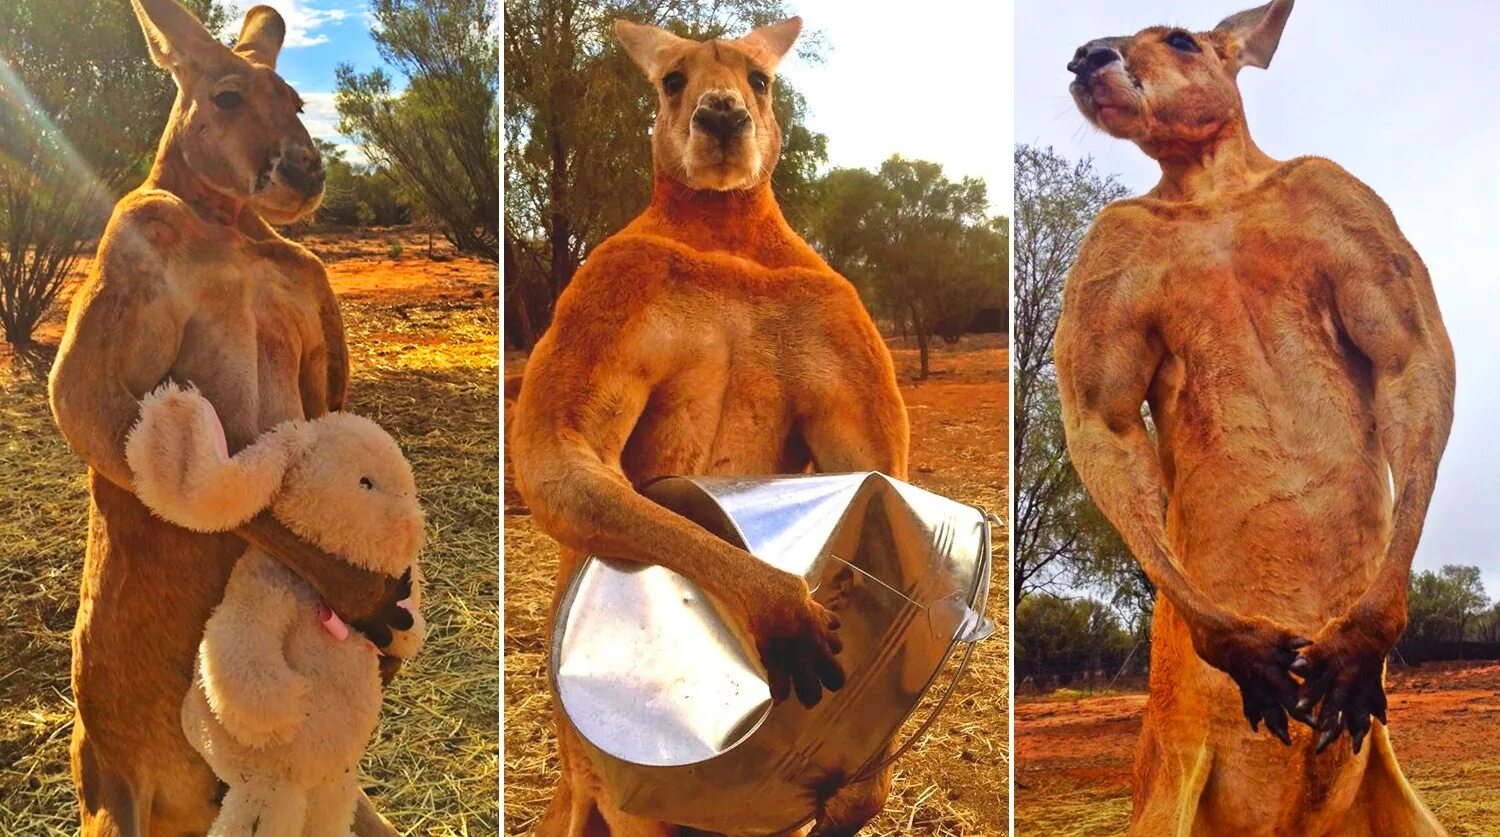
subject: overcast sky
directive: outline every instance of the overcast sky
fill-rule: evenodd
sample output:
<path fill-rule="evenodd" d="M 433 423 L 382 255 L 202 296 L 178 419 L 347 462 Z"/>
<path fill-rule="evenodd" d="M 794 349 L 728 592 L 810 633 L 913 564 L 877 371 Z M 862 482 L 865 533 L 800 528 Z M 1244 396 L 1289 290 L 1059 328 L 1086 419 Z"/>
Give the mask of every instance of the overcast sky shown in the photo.
<path fill-rule="evenodd" d="M 1500 4 L 1450 1 L 1394 4 L 1323 0 L 1296 5 L 1270 70 L 1245 69 L 1240 76 L 1251 133 L 1264 152 L 1281 159 L 1304 155 L 1327 156 L 1373 187 L 1392 208 L 1401 227 L 1429 267 L 1458 361 L 1456 420 L 1416 564 L 1423 569 L 1450 563 L 1480 565 L 1488 594 L 1500 599 L 1500 444 L 1487 436 L 1500 428 L 1500 230 L 1500 178 L 1495 171 L 1500 145 L 1500 116 L 1492 60 L 1494 33 L 1500 30 Z M 1094 37 L 1131 34 L 1149 25 L 1172 24 L 1202 31 L 1239 7 L 1182 0 L 1075 0 L 1066 4 L 1020 0 L 1017 11 L 1016 140 L 1050 146 L 1071 159 L 1091 154 L 1102 171 L 1116 174 L 1135 193 L 1145 192 L 1155 183 L 1160 170 L 1134 146 L 1089 129 L 1070 102 L 1065 65 L 1078 45 Z"/>
<path fill-rule="evenodd" d="M 810 127 L 828 135 L 830 166 L 875 168 L 893 154 L 941 163 L 948 177 L 977 176 L 985 179 L 993 212 L 1008 215 L 1012 206 L 1011 91 L 1013 79 L 1013 18 L 1008 0 L 927 0 L 918 7 L 909 2 L 853 2 L 849 0 L 790 0 L 790 5 L 804 20 L 805 31 L 821 31 L 826 46 L 822 65 L 810 65 L 793 55 L 777 71 L 807 96 Z"/>

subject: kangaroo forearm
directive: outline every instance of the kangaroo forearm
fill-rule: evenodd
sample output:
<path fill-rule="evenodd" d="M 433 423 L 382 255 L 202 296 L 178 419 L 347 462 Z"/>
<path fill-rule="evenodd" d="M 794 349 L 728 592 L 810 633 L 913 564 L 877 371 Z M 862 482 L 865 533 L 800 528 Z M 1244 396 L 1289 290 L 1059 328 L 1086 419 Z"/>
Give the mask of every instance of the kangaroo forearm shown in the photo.
<path fill-rule="evenodd" d="M 1068 434 L 1068 449 L 1083 483 L 1103 513 L 1117 529 L 1156 589 L 1169 600 L 1193 629 L 1201 629 L 1216 623 L 1227 623 L 1230 615 L 1206 596 L 1183 571 L 1168 545 L 1162 518 L 1163 482 L 1151 442 L 1143 428 L 1130 427 L 1116 432 L 1101 424 L 1076 423 Z"/>
<path fill-rule="evenodd" d="M 540 527 L 566 547 L 585 553 L 662 566 L 686 577 L 716 597 L 735 607 L 748 608 L 770 579 L 780 572 L 719 538 L 699 526 L 641 496 L 625 478 L 600 464 L 574 462 L 550 468 L 551 474 L 534 484 L 530 499 Z"/>
<path fill-rule="evenodd" d="M 133 478 L 125 457 L 125 440 L 139 413 L 139 400 L 116 386 L 86 397 L 71 388 L 54 387 L 52 402 L 54 417 L 68 445 L 91 469 L 122 489 L 133 492 Z"/>
<path fill-rule="evenodd" d="M 1409 364 L 1401 374 L 1377 383 L 1376 414 L 1378 431 L 1382 445 L 1388 452 L 1395 486 L 1394 512 L 1390 539 L 1371 586 L 1356 606 L 1372 612 L 1366 616 L 1388 615 L 1392 635 L 1388 638 L 1393 643 L 1405 623 L 1405 610 L 1410 570 L 1420 538 L 1452 422 L 1452 367 L 1431 356 L 1421 362 Z"/>
<path fill-rule="evenodd" d="M 99 315 L 89 311 L 70 329 L 61 346 L 49 379 L 49 401 L 57 426 L 71 448 L 90 468 L 124 490 L 133 491 L 133 478 L 125 456 L 125 439 L 140 417 L 140 400 L 168 374 L 180 341 L 180 330 L 167 312 L 158 312 L 157 318 L 171 320 L 171 325 L 130 323 L 141 328 L 141 343 L 124 346 L 113 345 L 104 338 L 121 324 L 99 322 Z"/>

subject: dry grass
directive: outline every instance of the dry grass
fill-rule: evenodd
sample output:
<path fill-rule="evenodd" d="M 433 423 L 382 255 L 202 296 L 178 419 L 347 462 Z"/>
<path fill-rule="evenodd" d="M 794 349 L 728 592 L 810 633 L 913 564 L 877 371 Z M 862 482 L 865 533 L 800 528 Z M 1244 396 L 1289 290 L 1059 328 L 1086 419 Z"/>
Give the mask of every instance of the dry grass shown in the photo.
<path fill-rule="evenodd" d="M 861 833 L 875 837 L 999 835 L 1007 833 L 1009 752 L 1007 737 L 1008 700 L 1005 533 L 997 531 L 989 614 L 998 626 L 997 635 L 978 648 L 946 711 L 923 741 L 899 761 L 894 788 L 885 812 Z M 991 338 L 967 338 L 958 348 L 940 347 L 933 358 L 934 377 L 920 384 L 911 381 L 917 364 L 914 349 L 894 346 L 912 423 L 912 481 L 922 487 L 999 512 L 1008 509 L 1008 404 L 1006 378 L 1008 359 L 1001 343 Z M 558 776 L 550 701 L 546 685 L 544 625 L 558 558 L 556 544 L 537 530 L 509 481 L 505 487 L 505 811 L 507 834 L 530 834 L 550 799 Z M 524 360 L 509 358 L 506 372 L 520 371 Z"/>
<path fill-rule="evenodd" d="M 429 545 L 423 556 L 428 580 L 425 607 L 430 633 L 426 647 L 387 692 L 381 727 L 363 765 L 366 788 L 382 810 L 406 833 L 444 835 L 498 833 L 497 538 L 498 375 L 495 267 L 460 259 L 466 278 L 450 277 L 451 293 L 345 297 L 344 308 L 354 360 L 350 409 L 376 419 L 400 441 L 414 468 L 428 518 Z M 0 614 L 0 830 L 7 834 L 76 834 L 77 814 L 67 761 L 72 709 L 69 691 L 69 635 L 74 619 L 84 542 L 87 498 L 81 464 L 61 442 L 47 412 L 43 386 L 16 363 L 0 364 Z M 365 280 L 381 265 L 349 259 L 330 268 L 337 288 L 341 273 Z"/>

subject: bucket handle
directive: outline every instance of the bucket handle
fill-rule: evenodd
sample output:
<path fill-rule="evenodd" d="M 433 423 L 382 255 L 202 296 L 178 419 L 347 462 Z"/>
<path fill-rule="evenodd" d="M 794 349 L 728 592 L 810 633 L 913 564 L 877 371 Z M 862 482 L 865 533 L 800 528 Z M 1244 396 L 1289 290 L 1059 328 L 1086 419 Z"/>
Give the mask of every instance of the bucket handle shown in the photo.
<path fill-rule="evenodd" d="M 967 609 L 977 618 L 957 638 L 965 647 L 954 674 L 932 710 L 914 732 L 892 753 L 883 759 L 879 759 L 857 772 L 850 783 L 861 781 L 877 774 L 893 763 L 924 738 L 947 704 L 966 670 L 977 643 L 993 634 L 995 626 L 984 614 L 988 598 L 993 558 L 990 527 L 985 525 L 983 535 L 983 558 L 974 604 Z M 1004 523 L 1000 516 L 974 505 L 988 524 L 1004 530 Z"/>

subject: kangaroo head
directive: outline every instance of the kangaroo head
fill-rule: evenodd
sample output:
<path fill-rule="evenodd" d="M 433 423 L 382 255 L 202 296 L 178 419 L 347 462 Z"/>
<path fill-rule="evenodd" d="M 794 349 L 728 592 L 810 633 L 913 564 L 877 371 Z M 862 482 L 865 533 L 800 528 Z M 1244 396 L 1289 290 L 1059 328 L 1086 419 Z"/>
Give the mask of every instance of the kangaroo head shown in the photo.
<path fill-rule="evenodd" d="M 1075 75 L 1069 89 L 1084 117 L 1112 136 L 1137 142 L 1151 154 L 1152 147 L 1201 143 L 1214 137 L 1227 124 L 1242 119 L 1243 108 L 1236 77 L 1242 66 L 1269 67 L 1294 1 L 1275 0 L 1269 4 L 1230 16 L 1211 31 L 1196 33 L 1173 27 L 1150 27 L 1132 36 L 1099 38 L 1080 46 L 1066 68 Z"/>
<path fill-rule="evenodd" d="M 322 197 L 324 174 L 321 156 L 299 117 L 303 101 L 274 69 L 285 34 L 285 24 L 278 12 L 264 5 L 249 9 L 234 47 L 223 46 L 176 0 L 131 0 L 155 63 L 173 74 L 179 90 L 162 143 L 174 145 L 184 163 L 213 190 L 247 204 L 272 223 L 288 223 L 312 213 Z"/>
<path fill-rule="evenodd" d="M 755 186 L 769 177 L 781 151 L 781 133 L 773 112 L 771 93 L 775 69 L 801 31 L 801 19 L 794 17 L 779 23 L 761 27 L 738 39 L 701 42 L 682 38 L 657 27 L 617 21 L 614 28 L 627 53 L 657 87 L 658 111 L 652 137 L 655 168 L 694 189 L 731 190 Z"/>

